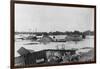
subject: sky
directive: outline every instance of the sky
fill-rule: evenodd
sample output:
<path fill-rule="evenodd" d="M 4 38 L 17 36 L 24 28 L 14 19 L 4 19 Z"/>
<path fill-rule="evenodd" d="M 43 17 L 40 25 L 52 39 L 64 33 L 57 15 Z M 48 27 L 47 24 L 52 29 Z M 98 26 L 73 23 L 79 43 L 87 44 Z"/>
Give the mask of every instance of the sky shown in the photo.
<path fill-rule="evenodd" d="M 93 31 L 94 29 L 94 9 L 92 8 L 85 8 L 73 7 L 69 7 L 55 6 L 37 5 L 21 4 L 15 4 L 15 32 L 49 32 L 62 31 L 60 32 L 69 31 L 73 31 L 77 30 L 82 32 L 88 30 L 89 30 Z"/>

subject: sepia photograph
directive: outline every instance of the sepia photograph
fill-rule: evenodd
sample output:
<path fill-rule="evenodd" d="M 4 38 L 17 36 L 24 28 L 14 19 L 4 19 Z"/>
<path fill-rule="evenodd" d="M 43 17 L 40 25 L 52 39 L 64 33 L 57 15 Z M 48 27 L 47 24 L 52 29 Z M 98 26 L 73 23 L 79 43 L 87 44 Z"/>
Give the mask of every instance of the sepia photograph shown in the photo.
<path fill-rule="evenodd" d="M 31 4 L 23 3 L 24 4 L 18 3 L 14 3 L 14 48 L 14 66 L 28 66 L 33 65 L 34 68 L 34 65 L 49 65 L 64 64 L 65 62 L 66 66 L 68 64 L 75 63 L 94 62 L 95 60 L 95 19 L 95 8 L 91 6 L 84 6 L 86 7 L 79 5 L 73 6 L 65 4 L 67 5 L 66 6 L 50 5 L 50 2 L 48 6 L 46 3 L 35 3 Z"/>

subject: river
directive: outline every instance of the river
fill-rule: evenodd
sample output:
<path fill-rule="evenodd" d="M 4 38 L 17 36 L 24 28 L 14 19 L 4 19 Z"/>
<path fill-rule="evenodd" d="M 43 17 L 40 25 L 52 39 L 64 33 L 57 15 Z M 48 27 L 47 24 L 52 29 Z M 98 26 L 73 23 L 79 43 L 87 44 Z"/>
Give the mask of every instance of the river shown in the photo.
<path fill-rule="evenodd" d="M 51 42 L 47 44 L 39 43 L 40 42 L 35 42 L 28 40 L 22 40 L 16 39 L 15 42 L 15 57 L 20 56 L 20 54 L 16 51 L 18 50 L 22 47 L 23 47 L 30 50 L 38 51 L 46 49 L 61 49 L 62 47 L 67 50 L 68 49 L 79 49 L 89 47 L 90 48 L 94 48 L 94 37 L 92 36 L 87 36 L 85 40 L 84 38 L 82 41 L 73 42 L 75 41 L 60 42 Z M 85 48 L 84 51 L 86 51 Z"/>

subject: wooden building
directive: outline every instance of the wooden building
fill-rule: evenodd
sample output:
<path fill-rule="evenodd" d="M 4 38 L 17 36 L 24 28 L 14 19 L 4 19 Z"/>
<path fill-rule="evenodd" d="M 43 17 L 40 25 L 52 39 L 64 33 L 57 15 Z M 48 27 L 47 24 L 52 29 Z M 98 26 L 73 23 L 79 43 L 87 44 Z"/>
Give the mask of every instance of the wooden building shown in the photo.
<path fill-rule="evenodd" d="M 15 65 L 19 66 L 20 65 L 25 65 L 38 64 L 52 64 L 58 62 L 56 61 L 60 62 L 61 61 L 57 61 L 60 60 L 63 55 L 64 57 L 64 54 L 69 52 L 71 55 L 75 54 L 76 50 L 65 50 L 51 49 L 44 50 L 33 52 L 35 51 L 31 52 L 26 49 L 22 47 L 23 48 L 21 48 L 17 51 L 19 52 L 21 56 L 17 57 L 15 57 Z"/>
<path fill-rule="evenodd" d="M 54 58 L 55 57 L 61 58 L 66 52 L 70 52 L 71 54 L 75 54 L 75 50 L 59 50 L 47 49 L 49 50 L 44 50 L 36 52 L 30 53 L 32 54 L 28 54 L 25 58 L 25 63 L 26 65 L 35 64 L 45 64 L 49 63 L 50 59 Z"/>

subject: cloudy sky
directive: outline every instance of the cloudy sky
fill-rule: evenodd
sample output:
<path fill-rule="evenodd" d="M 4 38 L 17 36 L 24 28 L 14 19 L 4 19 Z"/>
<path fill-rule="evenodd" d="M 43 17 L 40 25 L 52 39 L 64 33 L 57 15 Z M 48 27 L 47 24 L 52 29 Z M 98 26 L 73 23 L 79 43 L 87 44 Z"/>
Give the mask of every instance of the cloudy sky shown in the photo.
<path fill-rule="evenodd" d="M 37 32 L 35 31 L 42 32 L 47 32 L 60 31 L 64 32 L 65 31 L 72 31 L 76 30 L 83 31 L 89 30 L 93 31 L 94 29 L 94 9 L 92 8 L 87 8 L 71 7 L 67 7 L 51 6 L 36 5 L 22 4 L 15 4 L 15 31 L 19 32 L 23 32 L 21 31 L 26 32 L 24 31 L 28 32 L 29 30 L 29 32 L 33 31 Z"/>

